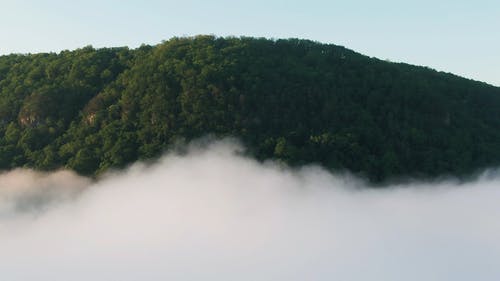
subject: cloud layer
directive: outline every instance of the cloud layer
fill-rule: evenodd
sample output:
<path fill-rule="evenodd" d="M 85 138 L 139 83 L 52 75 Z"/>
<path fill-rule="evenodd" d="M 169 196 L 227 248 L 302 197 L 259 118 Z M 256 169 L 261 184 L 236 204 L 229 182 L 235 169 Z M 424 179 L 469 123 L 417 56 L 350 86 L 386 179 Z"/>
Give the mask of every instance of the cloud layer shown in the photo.
<path fill-rule="evenodd" d="M 239 155 L 240 147 L 228 140 L 200 148 L 191 148 L 183 155 L 171 153 L 153 165 L 138 164 L 122 173 L 115 173 L 97 181 L 92 181 L 65 171 L 49 174 L 18 170 L 0 175 L 0 273 L 3 280 L 302 280 L 500 280 L 500 203 L 500 177 L 492 172 L 471 183 L 459 183 L 451 180 L 434 183 L 416 183 L 369 190 L 361 180 L 347 175 L 333 175 L 317 167 L 307 167 L 297 170 L 288 169 L 274 163 L 260 163 Z"/>

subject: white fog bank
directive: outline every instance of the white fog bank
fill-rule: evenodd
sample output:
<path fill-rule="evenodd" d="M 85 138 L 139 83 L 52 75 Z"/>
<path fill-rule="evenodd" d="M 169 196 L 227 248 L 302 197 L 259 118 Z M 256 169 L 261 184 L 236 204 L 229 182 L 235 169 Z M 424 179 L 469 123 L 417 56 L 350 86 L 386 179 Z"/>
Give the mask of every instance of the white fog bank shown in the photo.
<path fill-rule="evenodd" d="M 451 180 L 432 184 L 418 183 L 378 189 L 367 189 L 362 181 L 348 175 L 333 175 L 315 166 L 294 170 L 271 163 L 262 164 L 238 154 L 240 147 L 229 141 L 221 141 L 204 148 L 191 148 L 186 155 L 169 154 L 156 164 L 150 165 L 137 164 L 125 172 L 113 174 L 97 181 L 92 181 L 64 171 L 46 174 L 23 170 L 17 170 L 0 175 L 0 280 L 74 281 L 141 280 L 241 280 L 245 281 L 364 280 L 483 280 L 500 281 L 500 177 L 493 172 L 473 182 L 460 184 Z"/>

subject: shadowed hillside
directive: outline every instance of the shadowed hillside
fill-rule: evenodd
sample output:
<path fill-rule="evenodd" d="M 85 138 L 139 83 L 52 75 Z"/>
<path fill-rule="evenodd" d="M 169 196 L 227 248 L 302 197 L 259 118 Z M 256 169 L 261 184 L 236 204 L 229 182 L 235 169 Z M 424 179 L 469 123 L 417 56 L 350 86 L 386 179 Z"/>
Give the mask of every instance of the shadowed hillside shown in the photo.
<path fill-rule="evenodd" d="M 209 36 L 199 36 L 192 38 L 175 38 L 155 46 L 145 46 L 132 50 L 124 48 L 94 49 L 90 47 L 53 54 L 11 55 L 0 57 L 0 169 L 7 170 L 16 167 L 31 167 L 47 171 L 67 166 L 83 174 L 96 174 L 113 167 L 119 168 L 139 159 L 155 158 L 177 141 L 187 141 L 210 134 L 218 137 L 233 136 L 241 140 L 249 149 L 248 153 L 260 159 L 279 159 L 291 165 L 317 163 L 331 169 L 345 169 L 364 175 L 377 182 L 393 177 L 433 177 L 444 174 L 467 175 L 481 168 L 500 164 L 500 88 L 423 67 L 392 63 L 361 55 L 343 47 L 296 39 L 272 40 L 257 38 L 221 38 Z"/>

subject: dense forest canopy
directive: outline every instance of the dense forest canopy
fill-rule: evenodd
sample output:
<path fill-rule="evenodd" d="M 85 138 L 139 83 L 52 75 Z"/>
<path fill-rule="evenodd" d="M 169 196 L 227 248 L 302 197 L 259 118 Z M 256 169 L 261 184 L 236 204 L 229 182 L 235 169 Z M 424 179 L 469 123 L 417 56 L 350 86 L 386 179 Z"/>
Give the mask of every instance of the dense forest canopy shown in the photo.
<path fill-rule="evenodd" d="M 175 38 L 154 46 L 144 45 L 137 49 L 119 48 L 95 49 L 91 47 L 58 53 L 0 56 L 0 170 L 22 167 L 50 170 L 65 167 L 89 175 L 96 175 L 112 167 L 122 167 L 136 160 L 155 158 L 179 140 L 189 141 L 210 134 L 220 137 L 230 136 L 237 137 L 249 148 L 249 153 L 259 159 L 277 159 L 291 165 L 314 163 L 333 169 L 345 169 L 368 177 L 375 182 L 394 177 L 432 177 L 444 174 L 462 176 L 482 168 L 500 164 L 500 88 L 423 67 L 384 61 L 362 55 L 340 46 L 296 39 L 274 40 L 259 38 L 223 38 L 211 36 L 199 36 L 190 38 Z"/>

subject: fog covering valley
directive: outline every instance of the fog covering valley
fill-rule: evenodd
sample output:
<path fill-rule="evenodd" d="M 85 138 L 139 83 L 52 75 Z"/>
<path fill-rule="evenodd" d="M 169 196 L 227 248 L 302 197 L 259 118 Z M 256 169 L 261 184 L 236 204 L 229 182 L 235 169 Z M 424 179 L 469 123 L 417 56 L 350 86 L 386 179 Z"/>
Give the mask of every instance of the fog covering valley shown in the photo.
<path fill-rule="evenodd" d="M 125 171 L 110 173 L 97 180 L 84 178 L 66 170 L 47 174 L 26 170 L 16 170 L 0 174 L 0 271 L 2 280 L 412 280 L 500 280 L 500 203 L 500 175 L 494 171 L 488 171 L 473 181 L 463 183 L 450 179 L 430 183 L 418 182 L 387 186 L 383 188 L 368 188 L 364 181 L 347 174 L 332 174 L 319 167 L 311 166 L 293 169 L 271 162 L 261 163 L 241 155 L 243 148 L 231 139 L 203 145 L 192 145 L 182 153 L 169 153 L 153 164 L 135 164 Z"/>

